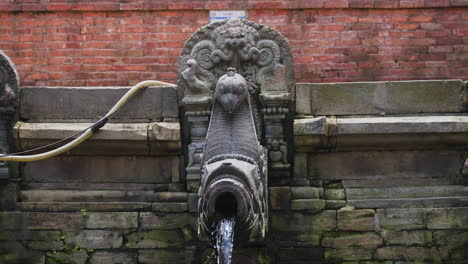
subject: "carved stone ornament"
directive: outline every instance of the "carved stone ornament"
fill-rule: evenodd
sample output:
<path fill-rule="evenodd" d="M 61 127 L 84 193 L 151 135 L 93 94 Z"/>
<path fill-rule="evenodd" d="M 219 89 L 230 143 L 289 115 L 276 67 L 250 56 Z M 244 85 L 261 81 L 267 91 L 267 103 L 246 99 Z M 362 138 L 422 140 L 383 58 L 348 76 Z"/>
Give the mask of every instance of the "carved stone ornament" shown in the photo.
<path fill-rule="evenodd" d="M 17 71 L 15 66 L 9 57 L 4 53 L 0 50 L 0 119 L 9 119 L 14 114 L 18 104 L 17 97 L 18 90 L 19 86 L 19 79 Z"/>
<path fill-rule="evenodd" d="M 12 120 L 16 112 L 18 105 L 18 97 L 19 79 L 17 71 L 14 64 L 6 54 L 0 51 L 0 153 L 9 153 L 10 128 Z M 5 179 L 9 177 L 8 170 L 6 162 L 0 161 L 0 179 Z"/>
<path fill-rule="evenodd" d="M 276 31 L 270 28 L 251 21 L 234 18 L 225 21 L 210 24 L 197 31 L 188 41 L 185 45 L 179 61 L 178 79 L 179 97 L 185 102 L 190 102 L 191 97 L 212 96 L 217 80 L 226 72 L 228 67 L 234 67 L 238 74 L 242 75 L 247 81 L 250 93 L 257 95 L 261 93 L 266 94 L 270 92 L 278 94 L 289 93 L 289 98 L 294 98 L 294 66 L 292 53 L 286 39 Z"/>

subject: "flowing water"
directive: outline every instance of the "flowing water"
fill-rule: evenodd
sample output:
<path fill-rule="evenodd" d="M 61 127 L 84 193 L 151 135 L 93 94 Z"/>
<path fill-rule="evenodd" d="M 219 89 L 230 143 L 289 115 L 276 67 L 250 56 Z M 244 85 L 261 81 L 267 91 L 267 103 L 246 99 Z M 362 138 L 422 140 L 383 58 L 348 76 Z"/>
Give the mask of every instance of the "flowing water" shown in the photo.
<path fill-rule="evenodd" d="M 219 221 L 217 225 L 216 238 L 216 243 L 215 247 L 217 254 L 217 264 L 230 264 L 232 255 L 233 247 L 234 234 L 235 218 L 226 218 Z"/>

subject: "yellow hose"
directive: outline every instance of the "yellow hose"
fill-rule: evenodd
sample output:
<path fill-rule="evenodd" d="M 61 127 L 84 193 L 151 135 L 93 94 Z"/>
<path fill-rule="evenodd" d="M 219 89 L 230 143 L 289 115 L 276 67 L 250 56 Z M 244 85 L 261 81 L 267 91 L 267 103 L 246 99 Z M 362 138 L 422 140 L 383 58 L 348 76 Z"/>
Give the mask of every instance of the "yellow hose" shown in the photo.
<path fill-rule="evenodd" d="M 88 128 L 85 132 L 75 139 L 68 143 L 60 147 L 50 151 L 44 153 L 31 155 L 0 155 L 0 161 L 7 161 L 24 162 L 41 160 L 53 157 L 70 150 L 83 142 L 92 136 L 96 130 L 93 128 Z M 158 81 L 143 81 L 132 87 L 108 112 L 99 122 L 104 119 L 110 119 L 115 112 L 121 107 L 130 99 L 140 90 L 146 87 L 151 86 L 170 86 L 174 87 L 176 85 L 172 84 Z"/>

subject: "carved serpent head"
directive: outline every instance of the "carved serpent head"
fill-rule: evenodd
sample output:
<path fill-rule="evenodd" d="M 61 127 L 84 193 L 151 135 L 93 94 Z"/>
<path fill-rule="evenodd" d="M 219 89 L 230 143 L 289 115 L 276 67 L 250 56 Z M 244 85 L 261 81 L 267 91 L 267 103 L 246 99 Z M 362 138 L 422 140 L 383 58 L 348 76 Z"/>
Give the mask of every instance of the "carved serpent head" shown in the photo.
<path fill-rule="evenodd" d="M 231 114 L 245 101 L 248 95 L 248 86 L 246 81 L 244 77 L 239 74 L 237 74 L 234 68 L 228 68 L 226 75 L 221 76 L 217 84 L 215 97 L 221 104 L 226 111 Z"/>

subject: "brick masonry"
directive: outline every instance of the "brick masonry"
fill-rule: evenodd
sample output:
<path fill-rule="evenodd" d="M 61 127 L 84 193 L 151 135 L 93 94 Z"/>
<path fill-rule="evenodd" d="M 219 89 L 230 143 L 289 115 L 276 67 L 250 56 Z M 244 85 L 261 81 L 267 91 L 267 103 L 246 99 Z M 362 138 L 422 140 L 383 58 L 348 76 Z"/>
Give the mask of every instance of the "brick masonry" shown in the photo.
<path fill-rule="evenodd" d="M 112 0 L 95 2 L 89 1 L 22 0 L 13 2 L 0 0 L 0 47 L 17 65 L 22 85 L 75 86 L 92 86 L 131 85 L 143 80 L 150 79 L 172 82 L 176 80 L 177 60 L 185 41 L 200 27 L 208 23 L 208 10 L 232 9 L 247 10 L 249 19 L 275 28 L 289 40 L 295 56 L 296 77 L 299 82 L 357 81 L 465 78 L 468 73 L 467 57 L 468 29 L 467 2 L 462 0 L 409 0 L 391 1 L 386 0 L 294 1 L 151 1 L 145 0 L 126 2 Z"/>

